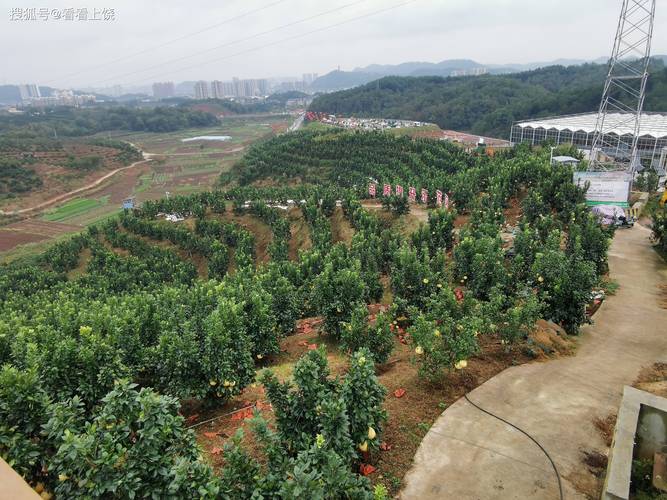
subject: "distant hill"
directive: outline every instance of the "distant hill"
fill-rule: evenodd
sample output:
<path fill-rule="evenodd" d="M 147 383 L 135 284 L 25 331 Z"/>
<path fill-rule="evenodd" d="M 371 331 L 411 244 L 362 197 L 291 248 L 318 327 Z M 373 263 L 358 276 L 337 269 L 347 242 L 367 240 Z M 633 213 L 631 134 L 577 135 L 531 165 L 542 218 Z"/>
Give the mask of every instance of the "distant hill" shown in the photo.
<path fill-rule="evenodd" d="M 449 59 L 437 63 L 412 61 L 394 65 L 387 65 L 373 64 L 363 67 L 356 68 L 351 71 L 333 71 L 317 79 L 311 87 L 316 91 L 330 91 L 347 89 L 362 85 L 386 76 L 463 76 L 473 74 L 477 72 L 487 72 L 493 74 L 504 74 L 525 71 L 552 65 L 575 65 L 586 64 L 585 60 L 561 60 L 550 62 L 540 62 L 524 64 L 497 64 L 485 65 L 469 59 Z"/>
<path fill-rule="evenodd" d="M 0 104 L 14 104 L 20 102 L 21 100 L 20 94 L 18 86 L 14 85 L 0 85 Z"/>
<path fill-rule="evenodd" d="M 359 117 L 378 117 L 416 120 L 436 123 L 442 128 L 466 131 L 481 135 L 508 138 L 512 122 L 516 120 L 543 116 L 597 111 L 607 68 L 604 64 L 585 64 L 578 66 L 552 66 L 531 71 L 501 75 L 487 75 L 472 77 L 385 77 L 360 87 L 315 97 L 309 110 Z M 656 60 L 652 68 L 647 90 L 645 109 L 651 111 L 667 111 L 667 70 L 662 60 Z"/>
<path fill-rule="evenodd" d="M 483 71 L 490 74 L 508 74 L 533 70 L 551 66 L 578 66 L 591 63 L 606 65 L 607 57 L 601 57 L 591 61 L 579 59 L 559 59 L 551 61 L 524 63 L 494 64 L 484 64 L 468 59 L 449 59 L 437 63 L 427 62 L 409 62 L 393 65 L 372 64 L 364 67 L 358 67 L 351 71 L 333 71 L 317 79 L 313 84 L 313 90 L 323 92 L 343 90 L 362 85 L 386 76 L 464 76 Z M 658 61 L 667 62 L 667 55 L 654 55 L 653 59 Z"/>

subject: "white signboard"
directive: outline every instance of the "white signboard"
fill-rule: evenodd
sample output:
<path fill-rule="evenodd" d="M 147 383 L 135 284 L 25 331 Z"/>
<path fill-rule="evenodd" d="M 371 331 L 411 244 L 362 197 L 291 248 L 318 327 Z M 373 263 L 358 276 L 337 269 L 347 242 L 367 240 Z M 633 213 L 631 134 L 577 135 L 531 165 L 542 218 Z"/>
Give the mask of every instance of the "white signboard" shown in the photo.
<path fill-rule="evenodd" d="M 587 201 L 594 203 L 621 204 L 627 204 L 629 196 L 630 182 L 631 178 L 630 175 L 624 172 L 574 172 L 573 180 L 576 185 L 583 187 L 586 183 L 590 183 L 586 196 Z"/>

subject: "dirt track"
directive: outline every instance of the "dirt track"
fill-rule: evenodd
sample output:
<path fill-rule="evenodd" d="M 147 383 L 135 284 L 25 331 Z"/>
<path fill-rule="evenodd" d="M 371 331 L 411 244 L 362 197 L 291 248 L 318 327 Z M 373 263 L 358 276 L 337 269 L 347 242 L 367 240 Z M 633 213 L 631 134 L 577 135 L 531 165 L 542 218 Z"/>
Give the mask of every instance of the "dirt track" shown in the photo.
<path fill-rule="evenodd" d="M 555 462 L 562 479 L 565 499 L 596 497 L 597 480 L 582 462 L 584 452 L 595 450 L 606 454 L 607 448 L 593 420 L 617 411 L 624 385 L 632 384 L 642 368 L 667 359 L 667 345 L 664 334 L 667 323 L 667 310 L 661 306 L 663 286 L 667 283 L 667 265 L 651 247 L 648 229 L 638 225 L 632 230 L 618 230 L 610 250 L 611 276 L 621 285 L 616 295 L 608 298 L 595 316 L 595 324 L 582 328 L 577 355 L 567 358 L 509 368 L 469 393 L 470 399 L 485 409 L 517 425 L 536 439 L 549 453 Z M 414 466 L 406 477 L 401 499 L 559 499 L 559 491 L 555 473 L 543 452 L 523 434 L 477 409 L 464 399 L 460 399 L 443 413 L 427 433 L 415 457 Z"/>
<path fill-rule="evenodd" d="M 136 166 L 150 162 L 153 159 L 147 158 L 144 154 L 144 159 L 133 163 L 130 165 L 116 169 L 106 174 L 93 182 L 74 190 L 57 196 L 36 205 L 30 207 L 8 212 L 0 210 L 0 216 L 20 215 L 29 213 L 49 207 L 57 203 L 68 200 L 77 195 L 99 186 L 105 181 L 119 172 L 136 167 Z"/>

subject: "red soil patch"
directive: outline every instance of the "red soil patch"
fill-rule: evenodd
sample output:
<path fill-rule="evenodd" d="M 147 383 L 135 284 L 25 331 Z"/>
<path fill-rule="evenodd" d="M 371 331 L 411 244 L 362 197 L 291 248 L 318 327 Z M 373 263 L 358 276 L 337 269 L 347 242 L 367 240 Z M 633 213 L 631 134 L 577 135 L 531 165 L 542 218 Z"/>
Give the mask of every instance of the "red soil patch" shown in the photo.
<path fill-rule="evenodd" d="M 305 221 L 299 208 L 291 208 L 288 212 L 288 216 L 291 226 L 291 236 L 288 244 L 289 248 L 288 254 L 290 260 L 297 260 L 299 251 L 312 248 L 312 243 L 310 233 L 310 229 L 306 221 Z"/>
<path fill-rule="evenodd" d="M 283 133 L 287 131 L 289 127 L 287 123 L 271 123 L 270 126 L 273 133 L 277 135 L 278 134 Z"/>
<path fill-rule="evenodd" d="M 354 229 L 344 215 L 341 207 L 336 207 L 334 213 L 330 219 L 332 232 L 333 243 L 343 242 L 349 247 L 350 244 L 355 233 Z"/>
<path fill-rule="evenodd" d="M 16 222 L 0 228 L 0 251 L 6 251 L 23 244 L 36 242 L 54 238 L 63 234 L 80 231 L 82 228 L 79 226 L 64 224 L 56 222 L 43 221 L 34 219 L 29 219 Z"/>

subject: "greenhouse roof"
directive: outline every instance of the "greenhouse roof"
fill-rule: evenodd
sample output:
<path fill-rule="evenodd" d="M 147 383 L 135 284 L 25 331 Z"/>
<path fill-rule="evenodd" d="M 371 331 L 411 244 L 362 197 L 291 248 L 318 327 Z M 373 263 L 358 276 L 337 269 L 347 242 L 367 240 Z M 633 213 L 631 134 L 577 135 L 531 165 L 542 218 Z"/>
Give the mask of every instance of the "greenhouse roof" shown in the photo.
<path fill-rule="evenodd" d="M 581 131 L 587 133 L 594 133 L 597 120 L 597 113 L 580 114 L 552 117 L 518 122 L 514 125 L 522 128 L 566 130 L 573 132 Z M 643 113 L 641 117 L 639 136 L 648 136 L 656 138 L 667 138 L 667 113 Z M 634 120 L 632 114 L 618 113 L 608 113 L 605 123 L 605 129 L 607 134 L 630 135 L 634 134 Z"/>

